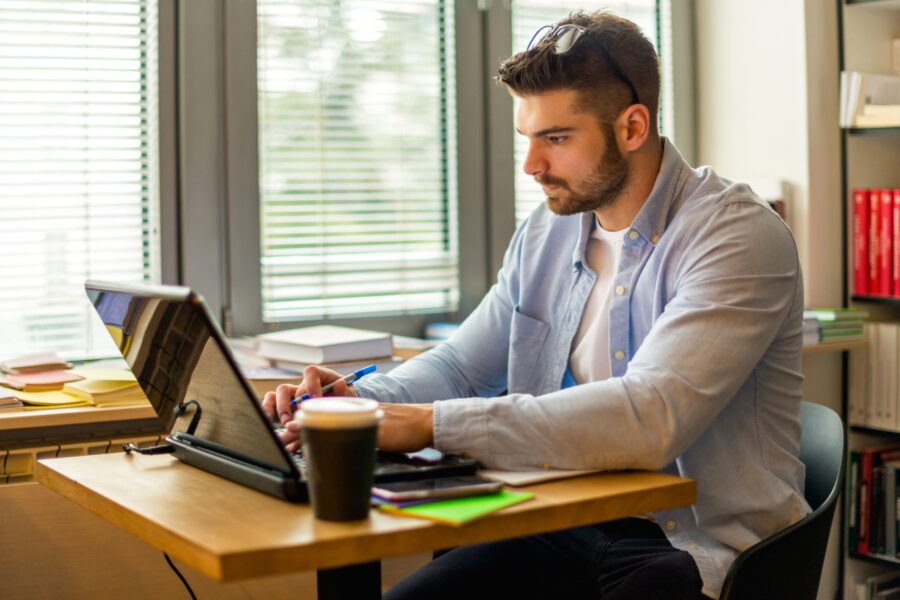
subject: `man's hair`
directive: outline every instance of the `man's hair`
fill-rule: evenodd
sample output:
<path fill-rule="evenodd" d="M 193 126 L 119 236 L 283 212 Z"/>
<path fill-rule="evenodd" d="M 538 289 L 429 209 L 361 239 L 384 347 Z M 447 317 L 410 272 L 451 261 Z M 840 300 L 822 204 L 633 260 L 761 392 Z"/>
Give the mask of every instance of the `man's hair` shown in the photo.
<path fill-rule="evenodd" d="M 590 14 L 575 12 L 555 25 L 575 24 L 586 29 L 566 53 L 556 54 L 554 40 L 545 40 L 528 50 L 517 53 L 501 64 L 497 80 L 503 83 L 517 96 L 539 95 L 566 89 L 575 90 L 580 98 L 578 109 L 596 112 L 603 123 L 612 123 L 621 111 L 632 102 L 632 94 L 628 85 L 610 65 L 611 58 L 622 74 L 632 82 L 640 102 L 649 109 L 652 131 L 656 131 L 660 84 L 659 63 L 655 49 L 635 23 L 605 11 L 600 11 Z"/>

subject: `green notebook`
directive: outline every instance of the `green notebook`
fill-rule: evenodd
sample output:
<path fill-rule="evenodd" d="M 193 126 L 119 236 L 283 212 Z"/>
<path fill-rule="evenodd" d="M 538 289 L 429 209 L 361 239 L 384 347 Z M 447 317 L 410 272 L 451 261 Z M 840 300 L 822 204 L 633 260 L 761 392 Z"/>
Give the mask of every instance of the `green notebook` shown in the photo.
<path fill-rule="evenodd" d="M 503 491 L 493 494 L 445 500 L 402 508 L 390 505 L 378 506 L 381 510 L 394 514 L 429 519 L 452 525 L 461 525 L 495 511 L 530 499 L 534 497 L 533 493 Z"/>

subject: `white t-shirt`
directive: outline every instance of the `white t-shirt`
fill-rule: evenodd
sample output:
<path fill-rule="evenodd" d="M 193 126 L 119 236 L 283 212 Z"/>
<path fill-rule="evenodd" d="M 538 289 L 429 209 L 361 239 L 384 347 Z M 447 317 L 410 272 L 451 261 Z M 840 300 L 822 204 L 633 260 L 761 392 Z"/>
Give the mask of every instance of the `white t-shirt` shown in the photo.
<path fill-rule="evenodd" d="M 586 305 L 572 348 L 569 366 L 576 383 L 581 384 L 608 379 L 611 375 L 609 332 L 609 307 L 613 281 L 616 275 L 625 235 L 629 228 L 614 232 L 605 231 L 595 219 L 595 226 L 586 248 L 586 263 L 598 276 Z"/>

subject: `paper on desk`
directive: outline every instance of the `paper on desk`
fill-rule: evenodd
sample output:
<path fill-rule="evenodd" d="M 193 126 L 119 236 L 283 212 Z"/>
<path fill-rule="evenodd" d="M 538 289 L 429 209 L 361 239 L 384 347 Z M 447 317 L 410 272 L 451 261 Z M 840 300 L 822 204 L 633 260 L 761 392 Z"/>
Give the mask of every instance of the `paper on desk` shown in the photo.
<path fill-rule="evenodd" d="M 598 470 L 574 470 L 552 469 L 544 469 L 528 471 L 516 471 L 494 470 L 478 470 L 479 476 L 489 479 L 502 482 L 507 485 L 514 486 L 523 486 L 560 479 L 570 478 L 592 473 L 598 472 Z"/>
<path fill-rule="evenodd" d="M 77 406 L 89 406 L 90 402 L 75 397 L 60 391 L 28 392 L 16 391 L 15 396 L 24 403 L 26 403 L 25 410 L 48 407 L 59 408 Z"/>
<path fill-rule="evenodd" d="M 126 368 L 113 368 L 85 366 L 71 369 L 68 371 L 89 380 L 97 380 L 121 382 L 135 382 L 136 379 L 132 371 Z"/>

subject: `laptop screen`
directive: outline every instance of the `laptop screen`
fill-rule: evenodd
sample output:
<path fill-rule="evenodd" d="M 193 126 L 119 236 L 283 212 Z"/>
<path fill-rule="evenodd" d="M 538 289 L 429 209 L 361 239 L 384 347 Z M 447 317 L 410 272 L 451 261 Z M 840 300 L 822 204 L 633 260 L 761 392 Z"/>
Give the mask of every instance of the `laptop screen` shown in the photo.
<path fill-rule="evenodd" d="M 292 472 L 294 468 L 259 407 L 257 400 L 240 376 L 220 333 L 200 298 L 183 287 L 130 287 L 91 283 L 85 285 L 90 300 L 154 408 L 168 433 L 186 431 L 197 407 L 192 405 L 179 417 L 174 411 L 179 404 L 196 401 L 202 411 L 194 436 L 225 446 L 284 472 Z"/>

